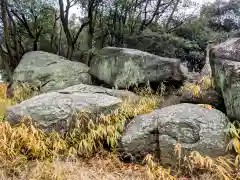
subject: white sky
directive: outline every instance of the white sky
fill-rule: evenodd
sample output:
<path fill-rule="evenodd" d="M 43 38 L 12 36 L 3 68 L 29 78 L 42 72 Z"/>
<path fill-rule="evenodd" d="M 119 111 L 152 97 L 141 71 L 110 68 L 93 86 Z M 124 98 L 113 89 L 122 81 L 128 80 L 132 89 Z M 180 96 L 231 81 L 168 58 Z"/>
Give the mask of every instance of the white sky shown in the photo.
<path fill-rule="evenodd" d="M 200 4 L 201 5 L 205 4 L 203 3 L 208 3 L 209 2 L 211 3 L 217 0 L 191 0 L 193 1 Z M 71 8 L 70 11 L 70 16 L 75 13 L 78 14 L 79 14 L 79 11 L 77 6 L 75 6 Z"/>

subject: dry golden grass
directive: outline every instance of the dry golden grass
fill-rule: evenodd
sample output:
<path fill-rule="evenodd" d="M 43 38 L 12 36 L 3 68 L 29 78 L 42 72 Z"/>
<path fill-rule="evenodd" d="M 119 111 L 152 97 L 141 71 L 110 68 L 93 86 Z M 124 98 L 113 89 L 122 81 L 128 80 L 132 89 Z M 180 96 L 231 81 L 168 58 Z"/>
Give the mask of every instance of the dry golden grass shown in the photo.
<path fill-rule="evenodd" d="M 228 150 L 235 150 L 236 154 L 236 158 L 224 157 L 213 159 L 209 157 L 204 157 L 197 152 L 193 152 L 187 157 L 182 157 L 180 143 L 175 146 L 175 152 L 179 159 L 176 163 L 176 167 L 169 169 L 154 162 L 151 155 L 145 157 L 144 165 L 125 164 L 119 161 L 114 151 L 117 146 L 117 140 L 120 136 L 123 130 L 125 122 L 135 116 L 153 111 L 162 100 L 161 93 L 155 95 L 150 89 L 138 90 L 138 93 L 143 96 L 139 102 L 131 102 L 125 101 L 119 109 L 107 115 L 100 114 L 93 116 L 86 112 L 82 112 L 76 115 L 75 120 L 78 130 L 74 130 L 65 138 L 54 132 L 45 135 L 41 130 L 37 129 L 33 126 L 28 118 L 24 119 L 25 123 L 12 128 L 7 122 L 0 123 L 0 179 L 11 179 L 48 180 L 73 180 L 81 179 L 85 180 L 92 179 L 104 179 L 109 180 L 114 179 L 129 180 L 134 179 L 138 180 L 156 179 L 160 180 L 191 179 L 205 179 L 213 180 L 217 179 L 230 180 L 237 179 L 239 177 L 239 144 L 240 127 L 238 123 L 230 124 L 227 132 L 232 139 L 229 144 Z M 10 99 L 10 103 L 6 103 L 7 106 L 28 98 L 31 96 L 31 90 L 27 96 L 20 95 L 25 92 L 23 88 L 17 95 L 18 99 Z M 100 153 L 106 143 L 113 151 L 112 153 Z M 5 94 L 5 85 L 0 90 L 0 98 L 7 101 Z"/>
<path fill-rule="evenodd" d="M 103 148 L 104 144 L 107 144 L 110 148 L 114 150 L 117 146 L 117 142 L 121 135 L 126 121 L 138 115 L 148 113 L 152 111 L 160 104 L 161 98 L 159 95 L 148 92 L 148 96 L 144 96 L 137 102 L 128 101 L 124 101 L 120 108 L 107 115 L 99 114 L 95 116 L 91 115 L 87 112 L 82 112 L 77 114 L 75 118 L 75 129 L 67 136 L 67 140 L 71 145 L 71 149 L 79 155 L 87 157 L 91 156 L 93 153 L 97 152 Z"/>
<path fill-rule="evenodd" d="M 78 127 L 73 130 L 65 139 L 55 132 L 48 134 L 44 134 L 40 129 L 36 129 L 32 124 L 31 119 L 27 118 L 23 119 L 23 123 L 15 127 L 11 127 L 7 122 L 0 123 L 0 161 L 1 159 L 0 169 L 4 170 L 5 174 L 10 175 L 17 173 L 28 164 L 29 160 L 38 160 L 45 161 L 52 160 L 57 157 L 70 157 L 78 155 L 86 157 L 90 157 L 94 153 L 102 150 L 105 143 L 113 150 L 117 145 L 117 141 L 121 134 L 126 120 L 140 114 L 142 114 L 150 112 L 157 107 L 161 98 L 154 94 L 140 98 L 139 102 L 124 102 L 119 109 L 107 115 L 99 114 L 95 116 L 90 116 L 90 114 L 86 112 L 82 112 L 75 115 L 75 121 L 76 123 L 80 122 Z M 5 101 L 9 100 L 13 103 L 6 104 L 6 108 L 10 105 L 28 98 L 31 96 L 31 91 L 24 87 L 19 88 L 15 91 L 15 95 L 13 99 L 9 99 L 5 96 L 6 88 L 4 89 L 1 98 Z M 25 90 L 27 93 L 23 96 Z"/>
<path fill-rule="evenodd" d="M 215 87 L 214 82 L 214 81 L 211 77 L 207 76 L 202 77 L 199 81 L 192 83 L 188 83 L 182 87 L 181 86 L 180 93 L 186 92 L 190 92 L 194 97 L 199 97 L 204 90 L 213 89 Z"/>
<path fill-rule="evenodd" d="M 176 178 L 171 175 L 171 171 L 169 168 L 168 170 L 164 168 L 158 164 L 153 161 L 153 158 L 150 154 L 145 157 L 144 161 L 146 164 L 146 175 L 149 179 L 154 180 L 156 179 L 161 180 L 176 180 Z"/>
<path fill-rule="evenodd" d="M 139 165 L 127 164 L 127 165 L 119 161 L 116 156 L 111 153 L 104 152 L 94 155 L 93 157 L 86 159 L 66 160 L 64 161 L 57 159 L 53 162 L 49 161 L 37 161 L 29 163 L 27 167 L 24 168 L 24 172 L 22 170 L 18 176 L 10 177 L 12 179 L 27 180 L 25 179 L 34 180 L 98 180 L 102 179 L 111 180 L 143 180 L 147 179 L 145 175 L 145 167 Z M 9 176 L 2 172 L 2 177 L 0 173 L 0 179 L 10 180 Z"/>
<path fill-rule="evenodd" d="M 3 121 L 6 114 L 7 108 L 10 106 L 23 101 L 27 99 L 28 99 L 33 96 L 34 90 L 35 88 L 25 83 L 24 83 L 20 85 L 16 88 L 14 89 L 13 93 L 14 97 L 12 98 L 8 98 L 7 95 L 7 84 L 1 83 L 0 84 L 0 122 L 2 122 Z M 37 92 L 36 90 L 35 92 Z"/>

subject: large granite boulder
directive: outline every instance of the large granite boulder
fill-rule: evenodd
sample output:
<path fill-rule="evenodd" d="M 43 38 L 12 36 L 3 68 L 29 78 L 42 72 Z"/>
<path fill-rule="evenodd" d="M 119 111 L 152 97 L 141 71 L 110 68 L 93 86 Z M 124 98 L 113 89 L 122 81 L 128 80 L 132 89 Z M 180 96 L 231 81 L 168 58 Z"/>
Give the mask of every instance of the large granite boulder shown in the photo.
<path fill-rule="evenodd" d="M 29 52 L 24 55 L 21 60 L 20 63 L 15 70 L 13 76 L 13 81 L 12 88 L 17 87 L 18 83 L 25 82 L 37 87 L 43 92 L 47 92 L 49 91 L 62 89 L 71 86 L 82 83 L 85 84 L 92 84 L 91 77 L 89 73 L 89 68 L 85 65 L 83 63 L 71 61 L 59 56 L 45 52 L 39 51 L 35 51 L 33 52 Z"/>
<path fill-rule="evenodd" d="M 131 86 L 149 82 L 159 83 L 162 81 L 175 81 L 181 82 L 184 78 L 183 74 L 180 68 L 180 60 L 177 59 L 165 58 L 134 49 L 120 48 L 110 47 L 106 47 L 101 50 L 90 62 L 90 73 L 97 78 L 102 81 L 108 84 L 117 88 L 127 88 Z"/>
<path fill-rule="evenodd" d="M 139 160 L 149 153 L 155 155 L 155 157 L 160 158 L 161 162 L 167 164 L 175 164 L 178 156 L 174 154 L 174 146 L 178 143 L 180 143 L 182 147 L 182 157 L 192 151 L 197 151 L 205 155 L 213 157 L 224 155 L 226 146 L 226 140 L 224 131 L 228 122 L 228 118 L 221 112 L 215 109 L 210 110 L 199 105 L 185 103 L 171 106 L 156 110 L 148 114 L 141 115 L 134 118 L 130 123 L 126 125 L 125 131 L 120 141 L 120 152 L 126 157 L 132 157 L 132 160 Z"/>
<path fill-rule="evenodd" d="M 10 107 L 8 110 L 6 120 L 12 124 L 16 124 L 20 123 L 23 117 L 30 117 L 35 123 L 38 126 L 46 132 L 53 130 L 64 133 L 68 131 L 69 129 L 74 123 L 72 122 L 76 113 L 82 111 L 87 111 L 95 115 L 97 112 L 104 113 L 109 113 L 120 105 L 122 101 L 118 98 L 105 94 L 100 93 L 82 92 L 77 92 L 69 90 L 62 92 L 50 92 L 36 96 L 21 103 Z"/>
<path fill-rule="evenodd" d="M 228 117 L 234 120 L 240 120 L 240 38 L 234 38 L 227 40 L 227 41 L 215 46 L 211 49 L 210 56 L 210 62 L 212 70 L 212 72 L 218 91 L 222 94 L 226 108 L 226 110 Z"/>

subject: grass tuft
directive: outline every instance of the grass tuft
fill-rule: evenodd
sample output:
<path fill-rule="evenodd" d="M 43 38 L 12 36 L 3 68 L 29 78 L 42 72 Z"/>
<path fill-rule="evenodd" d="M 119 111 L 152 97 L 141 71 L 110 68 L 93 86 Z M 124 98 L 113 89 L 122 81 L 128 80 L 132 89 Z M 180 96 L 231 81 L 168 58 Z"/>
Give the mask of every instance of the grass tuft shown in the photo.
<path fill-rule="evenodd" d="M 152 96 L 142 97 L 138 102 L 124 101 L 120 108 L 107 115 L 101 114 L 94 116 L 87 112 L 82 112 L 77 115 L 75 122 L 77 122 L 75 126 L 77 127 L 72 131 L 68 137 L 68 140 L 72 146 L 76 149 L 78 155 L 89 157 L 89 156 L 103 148 L 105 144 L 112 149 L 116 148 L 118 144 L 118 140 L 121 136 L 124 129 L 125 122 L 138 115 L 148 113 L 154 110 L 159 104 L 161 98 L 155 95 L 150 95 Z"/>
<path fill-rule="evenodd" d="M 236 122 L 228 125 L 227 133 L 231 140 L 227 148 L 228 151 L 232 150 L 236 153 L 236 157 L 219 157 L 215 159 L 206 156 L 206 157 L 195 151 L 190 153 L 188 157 L 182 157 L 181 145 L 177 144 L 174 150 L 178 158 L 175 167 L 168 168 L 154 162 L 152 155 L 147 155 L 144 160 L 146 177 L 142 175 L 144 167 L 139 165 L 126 165 L 119 161 L 114 153 L 119 139 L 124 129 L 125 122 L 138 115 L 148 113 L 154 110 L 163 100 L 162 95 L 165 87 L 161 87 L 158 93 L 154 93 L 149 87 L 136 90 L 142 98 L 137 102 L 125 101 L 120 108 L 108 114 L 92 114 L 88 112 L 80 112 L 74 116 L 74 122 L 76 127 L 65 138 L 55 132 L 47 134 L 33 126 L 32 120 L 28 118 L 24 118 L 22 124 L 12 127 L 6 122 L 0 122 L 0 179 L 11 179 L 15 177 L 19 179 L 51 180 L 56 179 L 60 180 L 65 179 L 115 179 L 125 179 L 163 179 L 169 180 L 182 179 L 199 179 L 199 177 L 207 177 L 204 179 L 218 179 L 229 180 L 238 179 L 240 172 L 240 146 L 240 124 Z M 9 99 L 6 95 L 6 85 L 0 84 L 0 102 L 3 107 L 0 112 L 3 120 L 8 106 L 22 101 L 31 97 L 33 93 L 29 86 L 23 86 L 16 90 L 14 98 Z M 104 157 L 98 154 L 103 151 L 106 146 L 113 151 Z M 201 81 L 204 88 L 212 86 L 206 78 Z M 139 172 L 140 174 L 133 177 L 134 172 Z M 126 177 L 117 175 L 123 173 Z M 198 88 L 195 88 L 195 92 L 198 92 Z M 87 174 L 79 174 L 80 171 Z M 98 176 L 93 175 L 99 172 Z M 206 106 L 206 108 L 211 109 L 211 107 Z M 109 178 L 109 173 L 113 176 Z M 95 172 L 90 172 L 91 169 Z M 115 174 L 110 173 L 116 172 Z"/>
<path fill-rule="evenodd" d="M 161 180 L 175 180 L 177 179 L 170 174 L 171 173 L 170 169 L 166 169 L 154 162 L 152 155 L 148 154 L 145 158 L 143 162 L 146 163 L 146 175 L 149 179 L 154 180 L 156 179 Z"/>
<path fill-rule="evenodd" d="M 194 97 L 200 97 L 200 96 L 202 92 L 210 89 L 214 89 L 215 88 L 214 81 L 211 77 L 207 76 L 202 77 L 199 81 L 192 83 L 188 83 L 182 87 L 181 87 L 179 91 L 181 92 L 179 93 L 190 92 L 193 96 Z"/>
<path fill-rule="evenodd" d="M 26 83 L 24 83 L 20 84 L 17 88 L 14 89 L 13 93 L 13 97 L 11 98 L 7 97 L 7 84 L 1 83 L 0 84 L 0 122 L 2 122 L 3 121 L 7 111 L 8 107 L 9 107 L 16 104 L 21 102 L 32 97 L 36 91 L 35 90 L 37 89 L 31 86 Z"/>

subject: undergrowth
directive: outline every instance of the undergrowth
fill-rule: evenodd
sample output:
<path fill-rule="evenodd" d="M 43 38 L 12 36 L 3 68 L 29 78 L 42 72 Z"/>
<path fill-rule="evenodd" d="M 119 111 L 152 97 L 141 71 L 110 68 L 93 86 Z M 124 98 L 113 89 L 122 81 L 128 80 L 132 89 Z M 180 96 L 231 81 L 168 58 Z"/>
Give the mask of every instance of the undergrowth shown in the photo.
<path fill-rule="evenodd" d="M 58 133 L 54 132 L 47 134 L 40 130 L 35 128 L 32 123 L 32 120 L 28 118 L 23 119 L 23 123 L 12 128 L 7 122 L 0 122 L 0 159 L 1 160 L 0 169 L 8 169 L 9 172 L 15 172 L 20 166 L 25 164 L 29 160 L 52 160 L 56 157 L 75 157 L 76 155 L 80 156 L 89 157 L 94 153 L 100 151 L 106 145 L 113 150 L 117 147 L 118 140 L 123 130 L 125 122 L 135 116 L 153 111 L 158 105 L 161 99 L 161 97 L 148 91 L 148 96 L 144 96 L 137 102 L 125 101 L 120 108 L 107 115 L 99 114 L 94 115 L 88 112 L 80 112 L 75 115 L 75 128 L 65 137 L 60 136 Z M 3 86 L 1 96 L 1 100 L 6 103 L 2 105 L 6 107 L 0 116 L 5 117 L 7 107 L 30 97 L 32 92 L 30 91 L 23 96 L 26 86 L 21 87 L 14 92 L 14 97 L 10 100 L 6 95 L 6 86 Z"/>
<path fill-rule="evenodd" d="M 138 115 L 148 113 L 154 110 L 162 100 L 162 94 L 163 87 L 156 95 L 150 89 L 138 90 L 138 94 L 142 96 L 138 102 L 133 102 L 125 101 L 120 108 L 107 115 L 101 114 L 92 115 L 90 112 L 81 112 L 75 115 L 74 120 L 76 128 L 71 131 L 68 135 L 64 137 L 55 132 L 47 134 L 33 126 L 31 119 L 27 118 L 23 119 L 23 123 L 12 128 L 7 122 L 0 122 L 0 169 L 7 177 L 18 176 L 21 172 L 26 171 L 26 166 L 29 166 L 29 162 L 40 161 L 37 166 L 36 179 L 66 179 L 66 173 L 72 174 L 65 169 L 59 170 L 54 164 L 57 158 L 60 162 L 69 159 L 76 160 L 75 157 L 88 159 L 103 151 L 106 146 L 112 150 L 112 155 L 114 156 L 118 141 L 124 128 L 125 122 Z M 207 179 L 218 179 L 231 180 L 239 178 L 240 150 L 240 123 L 229 124 L 227 131 L 228 136 L 232 138 L 226 150 L 230 150 L 236 152 L 236 158 L 228 157 L 219 157 L 215 159 L 203 156 L 197 152 L 193 152 L 188 156 L 183 156 L 181 150 L 181 145 L 177 144 L 175 148 L 175 153 L 179 160 L 172 169 L 164 167 L 155 162 L 150 154 L 144 160 L 146 177 L 141 179 L 165 180 L 186 179 L 203 176 L 207 174 Z M 4 117 L 6 112 L 7 107 L 30 97 L 32 92 L 24 93 L 27 88 L 18 89 L 15 93 L 15 97 L 10 99 L 6 97 L 6 86 L 1 85 L 0 90 L 0 96 L 1 106 L 5 107 L 1 112 L 0 116 Z M 120 167 L 116 163 L 112 166 Z"/>
<path fill-rule="evenodd" d="M 209 89 L 213 89 L 215 87 L 214 82 L 214 81 L 211 77 L 207 76 L 202 77 L 199 81 L 192 83 L 188 83 L 182 87 L 181 88 L 179 91 L 181 92 L 179 93 L 187 92 L 191 93 L 193 96 L 194 97 L 198 97 L 205 91 Z"/>
<path fill-rule="evenodd" d="M 11 98 L 7 96 L 7 84 L 3 83 L 0 83 L 0 122 L 3 121 L 7 111 L 7 108 L 10 106 L 21 102 L 32 97 L 34 93 L 34 92 L 38 92 L 33 90 L 35 90 L 35 88 L 31 86 L 26 83 L 24 83 L 20 84 L 17 88 L 14 89 L 13 93 L 13 97 L 11 97 Z"/>

